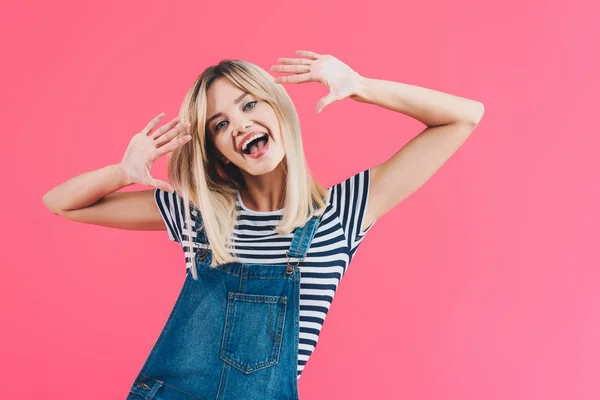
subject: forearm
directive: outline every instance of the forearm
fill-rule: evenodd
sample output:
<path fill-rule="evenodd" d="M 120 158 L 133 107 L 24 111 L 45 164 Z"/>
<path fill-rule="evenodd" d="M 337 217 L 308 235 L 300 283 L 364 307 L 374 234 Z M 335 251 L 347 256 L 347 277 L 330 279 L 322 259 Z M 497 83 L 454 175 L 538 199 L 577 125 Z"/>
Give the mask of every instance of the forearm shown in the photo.
<path fill-rule="evenodd" d="M 64 211 L 84 208 L 96 202 L 105 196 L 131 184 L 128 180 L 125 172 L 119 164 L 114 164 L 78 175 L 55 187 L 43 196 L 43 201 L 47 208 L 55 214 L 59 214 Z"/>
<path fill-rule="evenodd" d="M 358 91 L 349 97 L 360 102 L 375 104 L 384 108 L 404 114 L 418 120 L 427 126 L 437 126 L 459 121 L 468 121 L 477 124 L 482 117 L 484 109 L 482 103 L 464 98 L 425 88 L 392 81 L 367 78 L 362 77 L 358 86 Z"/>

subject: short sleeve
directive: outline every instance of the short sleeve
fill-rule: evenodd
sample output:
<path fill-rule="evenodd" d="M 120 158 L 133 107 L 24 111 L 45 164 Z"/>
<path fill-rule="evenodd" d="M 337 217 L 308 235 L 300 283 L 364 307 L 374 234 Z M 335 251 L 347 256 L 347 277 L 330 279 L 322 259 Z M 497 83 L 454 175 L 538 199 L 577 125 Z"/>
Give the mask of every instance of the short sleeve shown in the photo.
<path fill-rule="evenodd" d="M 176 192 L 172 193 L 156 188 L 154 194 L 155 201 L 166 226 L 168 234 L 170 240 L 181 243 L 183 220 L 183 200 L 178 196 Z"/>
<path fill-rule="evenodd" d="M 331 196 L 331 202 L 334 210 L 338 216 L 350 249 L 354 252 L 365 236 L 367 232 L 371 229 L 375 222 L 366 228 L 364 232 L 360 231 L 365 215 L 369 199 L 370 179 L 370 169 L 366 169 L 333 186 Z"/>

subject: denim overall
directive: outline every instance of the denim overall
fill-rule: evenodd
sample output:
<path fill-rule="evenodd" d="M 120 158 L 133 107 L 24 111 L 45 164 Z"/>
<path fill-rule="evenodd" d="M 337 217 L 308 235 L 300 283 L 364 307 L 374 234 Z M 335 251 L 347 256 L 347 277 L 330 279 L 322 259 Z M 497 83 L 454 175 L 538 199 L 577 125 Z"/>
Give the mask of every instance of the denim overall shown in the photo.
<path fill-rule="evenodd" d="M 198 270 L 198 280 L 194 280 L 188 270 L 182 289 L 159 337 L 130 390 L 127 400 L 286 400 L 298 400 L 297 365 L 299 334 L 300 270 L 297 266 L 305 258 L 319 223 L 320 217 L 311 217 L 304 226 L 297 228 L 287 254 L 287 264 L 250 264 L 235 262 L 222 264 L 215 268 L 208 267 L 213 257 L 210 250 L 201 246 L 208 243 L 201 226 L 201 219 L 199 214 L 196 221 L 195 258 Z"/>

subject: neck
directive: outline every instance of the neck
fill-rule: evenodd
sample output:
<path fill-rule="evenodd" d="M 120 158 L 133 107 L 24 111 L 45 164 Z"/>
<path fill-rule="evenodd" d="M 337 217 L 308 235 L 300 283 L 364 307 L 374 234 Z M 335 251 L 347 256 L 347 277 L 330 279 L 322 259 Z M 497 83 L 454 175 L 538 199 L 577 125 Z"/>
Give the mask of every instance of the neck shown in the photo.
<path fill-rule="evenodd" d="M 247 174 L 243 174 L 246 184 L 244 188 L 240 190 L 240 196 L 245 206 L 253 211 L 262 212 L 276 211 L 284 208 L 285 198 L 285 182 L 280 165 L 271 172 L 261 175 L 256 176 Z"/>

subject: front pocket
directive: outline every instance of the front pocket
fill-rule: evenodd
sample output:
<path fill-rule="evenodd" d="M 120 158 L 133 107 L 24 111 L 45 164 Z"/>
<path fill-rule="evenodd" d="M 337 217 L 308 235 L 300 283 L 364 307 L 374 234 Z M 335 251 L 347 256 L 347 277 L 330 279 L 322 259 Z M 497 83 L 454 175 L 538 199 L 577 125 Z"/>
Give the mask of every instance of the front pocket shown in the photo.
<path fill-rule="evenodd" d="M 284 329 L 287 297 L 229 292 L 228 296 L 224 332 L 220 354 L 222 359 L 246 374 L 277 364 L 279 359 Z"/>

